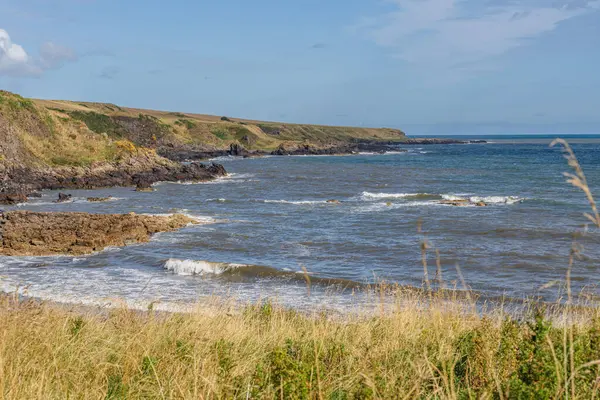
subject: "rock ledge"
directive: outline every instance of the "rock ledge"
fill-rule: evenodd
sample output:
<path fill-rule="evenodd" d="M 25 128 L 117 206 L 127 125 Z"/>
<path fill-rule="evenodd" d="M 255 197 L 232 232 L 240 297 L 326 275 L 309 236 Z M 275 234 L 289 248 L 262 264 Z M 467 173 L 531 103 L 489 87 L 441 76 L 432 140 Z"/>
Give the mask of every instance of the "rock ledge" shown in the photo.
<path fill-rule="evenodd" d="M 198 221 L 181 214 L 165 216 L 138 215 L 133 213 L 127 214 L 52 213 L 52 212 L 12 211 L 0 214 L 0 255 L 11 256 L 74 255 L 88 254 L 102 250 L 110 246 L 125 246 L 130 244 L 148 241 L 153 233 L 176 230 L 191 224 L 198 224 Z"/>

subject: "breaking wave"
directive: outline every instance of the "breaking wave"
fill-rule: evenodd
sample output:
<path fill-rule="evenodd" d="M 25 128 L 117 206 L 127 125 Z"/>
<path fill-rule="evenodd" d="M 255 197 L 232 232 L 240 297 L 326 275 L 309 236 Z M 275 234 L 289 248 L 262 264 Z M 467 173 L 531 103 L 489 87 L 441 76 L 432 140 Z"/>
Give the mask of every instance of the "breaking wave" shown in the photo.
<path fill-rule="evenodd" d="M 462 201 L 472 203 L 480 203 L 482 202 L 488 204 L 510 204 L 508 205 L 519 203 L 525 200 L 525 198 L 514 196 L 470 196 L 448 195 L 444 195 L 440 196 L 445 200 L 454 201 Z"/>
<path fill-rule="evenodd" d="M 400 199 L 405 200 L 410 203 L 400 203 L 413 206 L 439 204 L 440 205 L 481 205 L 482 202 L 486 205 L 511 205 L 523 202 L 526 198 L 515 196 L 477 196 L 466 194 L 440 194 L 418 193 L 378 193 L 362 192 L 362 198 L 367 201 L 387 200 Z M 457 204 L 452 204 L 453 201 Z"/>
<path fill-rule="evenodd" d="M 263 200 L 264 203 L 288 204 L 299 205 L 307 205 L 322 204 L 326 204 L 329 202 L 325 200 L 305 200 L 299 201 L 277 200 Z"/>
<path fill-rule="evenodd" d="M 188 276 L 195 275 L 204 275 L 208 274 L 215 275 L 220 275 L 228 271 L 239 268 L 247 267 L 247 265 L 243 264 L 221 263 L 198 260 L 188 260 L 170 259 L 164 264 L 164 268 L 175 273 L 175 274 Z"/>
<path fill-rule="evenodd" d="M 379 193 L 363 192 L 362 197 L 366 199 L 383 199 L 406 198 L 434 198 L 439 197 L 439 195 L 424 193 Z"/>
<path fill-rule="evenodd" d="M 203 260 L 186 260 L 171 258 L 165 262 L 163 268 L 177 275 L 186 276 L 210 276 L 224 278 L 235 281 L 245 280 L 268 279 L 277 279 L 302 284 L 306 283 L 305 271 L 293 271 L 289 269 L 280 269 L 264 266 L 232 263 L 214 262 Z M 315 276 L 309 272 L 311 284 L 349 288 L 362 287 L 364 284 L 341 278 L 331 278 Z"/>

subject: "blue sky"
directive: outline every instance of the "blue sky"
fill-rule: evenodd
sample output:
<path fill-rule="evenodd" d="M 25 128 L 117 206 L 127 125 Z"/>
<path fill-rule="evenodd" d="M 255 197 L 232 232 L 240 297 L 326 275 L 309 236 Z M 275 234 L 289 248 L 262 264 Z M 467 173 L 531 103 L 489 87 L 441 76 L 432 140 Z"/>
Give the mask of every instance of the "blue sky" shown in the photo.
<path fill-rule="evenodd" d="M 215 114 L 258 119 L 325 124 L 399 127 L 411 134 L 438 133 L 600 133 L 600 0 L 305 0 L 293 1 L 271 0 L 172 1 L 146 0 L 0 0 L 0 87 L 30 97 L 110 102 L 125 106 Z"/>

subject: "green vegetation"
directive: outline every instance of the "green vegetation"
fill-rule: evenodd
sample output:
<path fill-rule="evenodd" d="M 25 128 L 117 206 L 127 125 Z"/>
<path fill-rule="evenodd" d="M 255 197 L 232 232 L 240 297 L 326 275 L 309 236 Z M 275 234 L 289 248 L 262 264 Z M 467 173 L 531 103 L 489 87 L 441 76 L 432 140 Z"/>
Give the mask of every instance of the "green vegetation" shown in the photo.
<path fill-rule="evenodd" d="M 259 128 L 264 132 L 269 135 L 280 135 L 281 133 L 282 128 L 280 126 L 274 125 L 262 124 L 258 124 Z"/>
<path fill-rule="evenodd" d="M 168 114 L 171 114 L 169 115 L 175 116 L 179 118 L 180 118 L 184 119 L 188 117 L 185 114 L 177 112 L 172 112 Z"/>
<path fill-rule="evenodd" d="M 0 90 L 0 105 L 4 104 L 8 106 L 11 111 L 16 112 L 23 110 L 26 110 L 32 112 L 36 112 L 35 106 L 32 100 L 23 98 L 22 96 L 3 91 Z"/>
<path fill-rule="evenodd" d="M 72 111 L 67 113 L 74 119 L 84 122 L 91 131 L 98 133 L 105 133 L 112 137 L 121 137 L 121 127 L 109 116 L 95 112 Z"/>
<path fill-rule="evenodd" d="M 69 311 L 62 307 L 31 302 L 21 302 L 5 297 L 0 301 L 0 355 L 0 393 L 11 398 L 162 398 L 371 399 L 424 398 L 447 399 L 490 398 L 506 399 L 591 398 L 598 393 L 600 346 L 600 314 L 595 309 L 581 311 L 582 322 L 565 325 L 554 322 L 561 317 L 560 311 L 534 309 L 531 315 L 522 320 L 500 313 L 483 316 L 454 301 L 430 298 L 398 293 L 397 306 L 387 312 L 336 316 L 323 312 L 305 314 L 285 309 L 269 303 L 243 307 L 231 312 L 231 305 L 184 314 L 160 314 L 150 311 L 144 313 L 123 309 L 99 312 Z M 573 341 L 566 339 L 572 330 Z"/>
<path fill-rule="evenodd" d="M 196 123 L 193 122 L 187 119 L 177 119 L 179 120 L 175 121 L 175 125 L 181 126 L 185 126 L 188 130 L 192 129 L 196 127 Z"/>
<path fill-rule="evenodd" d="M 225 127 L 219 125 L 211 128 L 211 133 L 217 137 L 222 140 L 226 140 L 230 139 L 229 130 Z"/>

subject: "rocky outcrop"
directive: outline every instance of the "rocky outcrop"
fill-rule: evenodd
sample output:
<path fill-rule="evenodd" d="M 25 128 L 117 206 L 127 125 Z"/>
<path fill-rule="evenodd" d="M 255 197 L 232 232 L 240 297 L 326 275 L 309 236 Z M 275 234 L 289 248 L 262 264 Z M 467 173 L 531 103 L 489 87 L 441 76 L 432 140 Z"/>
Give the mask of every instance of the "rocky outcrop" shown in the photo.
<path fill-rule="evenodd" d="M 422 145 L 445 144 L 484 144 L 488 142 L 484 140 L 467 140 L 469 141 L 464 140 L 445 138 L 408 138 L 402 142 L 402 144 L 411 145 Z"/>
<path fill-rule="evenodd" d="M 241 144 L 237 143 L 231 143 L 230 146 L 229 155 L 236 156 L 247 156 L 249 153 Z"/>
<path fill-rule="evenodd" d="M 278 146 L 277 150 L 271 151 L 271 155 L 325 155 L 346 154 L 350 154 L 358 152 L 358 146 L 354 144 L 346 144 L 326 146 L 318 146 L 311 144 L 283 143 Z"/>
<path fill-rule="evenodd" d="M 196 220 L 180 214 L 169 216 L 156 216 L 129 214 L 52 213 L 46 212 L 12 211 L 0 215 L 0 255 L 14 256 L 29 255 L 37 256 L 44 255 L 57 255 L 61 254 L 74 255 L 89 254 L 103 249 L 110 246 L 124 246 L 129 244 L 148 241 L 152 234 L 159 232 L 176 230 L 191 224 L 198 224 Z"/>
<path fill-rule="evenodd" d="M 12 192 L 14 193 L 0 193 L 0 204 L 12 205 L 25 202 L 28 200 L 26 194 L 22 192 L 20 193 L 16 193 Z"/>
<path fill-rule="evenodd" d="M 26 201 L 29 195 L 39 190 L 46 189 L 89 189 L 119 186 L 133 186 L 148 188 L 154 183 L 161 181 L 207 181 L 227 174 L 223 166 L 219 164 L 208 165 L 197 162 L 182 164 L 162 159 L 151 154 L 136 157 L 117 163 L 101 163 L 87 167 L 78 167 L 37 169 L 26 167 L 13 167 L 6 170 L 0 182 L 0 204 L 12 204 Z"/>

